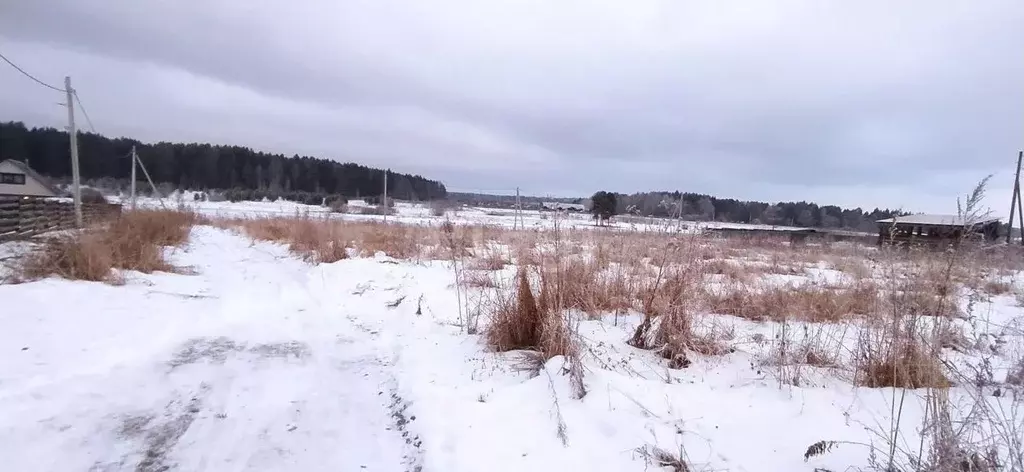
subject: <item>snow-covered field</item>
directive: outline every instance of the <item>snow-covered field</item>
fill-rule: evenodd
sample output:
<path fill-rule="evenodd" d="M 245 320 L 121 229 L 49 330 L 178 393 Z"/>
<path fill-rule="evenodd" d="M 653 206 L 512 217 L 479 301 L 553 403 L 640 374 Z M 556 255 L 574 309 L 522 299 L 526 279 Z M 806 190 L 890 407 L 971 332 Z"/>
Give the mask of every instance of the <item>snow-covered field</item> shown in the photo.
<path fill-rule="evenodd" d="M 536 210 L 523 210 L 517 223 L 513 209 L 466 207 L 447 210 L 444 216 L 433 216 L 429 203 L 395 202 L 395 214 L 387 217 L 389 221 L 405 224 L 436 226 L 447 220 L 455 224 L 487 225 L 508 228 L 551 229 L 556 221 L 563 228 L 595 228 L 595 223 L 590 214 L 544 212 Z M 217 202 L 194 200 L 192 193 L 183 194 L 179 200 L 177 193 L 162 200 L 140 196 L 136 204 L 142 208 L 177 208 L 181 206 L 210 217 L 234 217 L 255 218 L 308 216 L 356 221 L 380 221 L 385 218 L 379 215 L 359 214 L 354 211 L 347 213 L 332 213 L 329 208 L 319 205 L 310 205 L 284 200 L 273 201 Z M 792 229 L 796 228 L 714 222 L 679 221 L 667 219 L 632 217 L 619 218 L 600 228 L 608 230 L 658 231 L 674 231 L 691 229 L 699 227 L 761 229 Z M 369 206 L 363 200 L 351 200 L 348 205 L 352 209 Z M 109 197 L 111 202 L 128 203 L 120 197 Z"/>
<path fill-rule="evenodd" d="M 704 320 L 730 333 L 732 354 L 696 357 L 686 369 L 670 369 L 665 359 L 625 344 L 641 317 L 633 312 L 579 320 L 587 396 L 574 399 L 562 356 L 550 359 L 535 377 L 523 371 L 519 354 L 490 352 L 479 334 L 470 334 L 460 320 L 466 292 L 456 293 L 455 272 L 444 261 L 398 261 L 381 254 L 314 265 L 299 260 L 283 245 L 252 240 L 233 230 L 196 226 L 186 247 L 167 250 L 173 265 L 192 268 L 186 274 L 128 273 L 124 286 L 52 278 L 19 285 L 0 285 L 0 458 L 6 471 L 250 471 L 659 471 L 640 451 L 656 447 L 686 458 L 692 470 L 773 471 L 866 469 L 871 448 L 890 426 L 893 401 L 903 401 L 904 443 L 914 446 L 925 412 L 922 392 L 858 387 L 829 368 L 806 368 L 798 387 L 780 380 L 775 368 L 762 362 L 780 326 L 709 313 Z M 1024 327 L 1024 313 L 1011 293 L 972 301 L 969 318 L 962 322 L 973 339 L 1006 345 L 1005 355 L 989 358 L 1000 382 L 1012 367 Z M 207 216 L 294 216 L 315 208 L 283 202 L 243 203 L 185 202 Z M 511 217 L 488 215 L 486 210 L 463 210 L 448 217 L 465 223 L 511 226 Z M 421 224 L 440 221 L 426 207 L 401 206 L 392 221 Z M 787 328 L 805 334 L 821 326 L 842 342 L 857 326 L 794 323 Z M 830 452 L 805 461 L 807 446 L 822 440 L 845 441 Z M 815 283 L 833 283 L 842 273 L 814 268 L 805 279 Z M 949 390 L 953 405 L 968 404 L 972 394 L 966 387 Z M 528 213 L 527 227 L 548 227 L 553 219 Z M 29 246 L 4 244 L 0 254 L 18 254 Z M 1005 394 L 987 400 L 1009 407 L 1016 397 Z M 1024 282 L 1018 273 L 1007 278 L 1013 284 Z M 514 269 L 506 267 L 497 277 L 510 277 Z M 346 214 L 340 218 L 381 218 Z"/>

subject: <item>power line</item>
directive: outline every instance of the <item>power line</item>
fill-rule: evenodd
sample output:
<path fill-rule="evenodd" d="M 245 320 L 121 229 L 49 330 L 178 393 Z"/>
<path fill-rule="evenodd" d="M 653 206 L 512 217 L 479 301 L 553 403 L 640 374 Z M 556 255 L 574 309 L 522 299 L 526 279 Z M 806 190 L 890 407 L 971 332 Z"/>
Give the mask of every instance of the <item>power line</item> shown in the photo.
<path fill-rule="evenodd" d="M 56 87 L 46 83 L 39 79 L 33 76 L 24 70 L 7 58 L 0 53 L 0 59 L 2 59 L 17 70 L 27 77 L 31 79 L 39 84 L 56 91 L 62 92 L 66 91 L 64 89 Z"/>
<path fill-rule="evenodd" d="M 91 130 L 95 135 L 96 131 L 90 118 L 88 114 L 77 93 L 77 90 L 74 90 L 73 93 L 75 100 L 78 104 L 79 108 L 82 112 L 88 123 Z"/>

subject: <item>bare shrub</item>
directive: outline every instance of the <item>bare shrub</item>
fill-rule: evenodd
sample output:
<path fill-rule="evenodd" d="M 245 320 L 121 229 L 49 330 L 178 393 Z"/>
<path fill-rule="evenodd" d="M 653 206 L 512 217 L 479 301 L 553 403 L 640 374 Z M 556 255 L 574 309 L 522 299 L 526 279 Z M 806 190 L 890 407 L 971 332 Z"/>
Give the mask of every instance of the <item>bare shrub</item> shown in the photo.
<path fill-rule="evenodd" d="M 660 259 L 655 262 L 658 268 L 654 279 L 642 278 L 642 286 L 637 293 L 641 310 L 644 314 L 644 319 L 634 332 L 629 343 L 638 348 L 653 349 L 662 357 L 669 360 L 669 368 L 686 368 L 692 363 L 686 353 L 694 352 L 706 355 L 720 355 L 731 351 L 730 347 L 725 346 L 714 332 L 699 333 L 694 329 L 693 314 L 701 296 L 705 268 L 703 254 L 696 240 L 691 238 L 683 242 L 672 240 L 664 241 Z"/>

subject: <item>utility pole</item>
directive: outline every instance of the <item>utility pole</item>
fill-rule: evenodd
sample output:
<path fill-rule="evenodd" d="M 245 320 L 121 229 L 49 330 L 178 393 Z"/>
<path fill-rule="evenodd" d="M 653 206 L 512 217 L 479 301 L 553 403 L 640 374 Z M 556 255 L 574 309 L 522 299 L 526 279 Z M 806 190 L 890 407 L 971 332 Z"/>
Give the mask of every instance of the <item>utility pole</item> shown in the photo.
<path fill-rule="evenodd" d="M 158 197 L 162 208 L 166 210 L 167 208 L 163 200 L 163 197 L 155 185 L 148 172 L 141 160 L 137 158 L 137 154 L 133 153 L 133 159 L 136 159 L 137 163 L 141 168 L 151 187 L 153 194 Z"/>
<path fill-rule="evenodd" d="M 1024 247 L 1024 206 L 1022 206 L 1022 197 L 1019 182 L 1019 176 L 1021 165 L 1021 161 L 1024 156 L 1024 151 L 1019 151 L 1018 156 L 1018 166 L 1017 170 L 1018 180 L 1015 185 L 1017 189 L 1017 208 L 1018 218 L 1020 222 L 1019 224 L 1021 236 L 1021 243 Z M 1012 230 L 1012 222 L 1010 227 Z"/>
<path fill-rule="evenodd" d="M 513 230 L 517 229 L 517 226 L 519 221 L 521 209 L 520 196 L 520 191 L 518 186 L 516 189 L 515 207 L 514 218 L 514 223 Z"/>
<path fill-rule="evenodd" d="M 1009 219 L 1008 229 L 1006 237 L 1007 244 L 1011 243 L 1011 234 L 1014 226 L 1015 210 L 1016 210 L 1021 198 L 1020 191 L 1020 175 L 1022 160 L 1024 157 L 1024 151 L 1019 152 L 1013 189 L 1013 193 L 1011 199 L 1011 209 Z M 1021 214 L 1022 225 L 1024 225 L 1024 214 Z M 1022 244 L 1024 244 L 1024 234 L 1022 234 Z"/>
<path fill-rule="evenodd" d="M 133 144 L 131 151 L 132 168 L 131 169 L 131 209 L 134 210 L 136 209 L 136 177 L 137 157 L 136 148 Z"/>
<path fill-rule="evenodd" d="M 66 105 L 68 112 L 68 129 L 70 140 L 70 147 L 72 166 L 74 208 L 77 227 L 81 228 L 83 226 L 82 205 L 81 199 L 79 165 L 77 138 L 77 132 L 74 120 L 74 91 L 71 86 L 71 80 L 69 76 L 65 76 Z"/>
<path fill-rule="evenodd" d="M 390 210 L 388 206 L 387 188 L 388 172 L 387 168 L 384 175 L 383 192 L 383 201 L 384 211 L 383 209 L 384 220 L 385 224 L 387 221 L 387 214 Z"/>

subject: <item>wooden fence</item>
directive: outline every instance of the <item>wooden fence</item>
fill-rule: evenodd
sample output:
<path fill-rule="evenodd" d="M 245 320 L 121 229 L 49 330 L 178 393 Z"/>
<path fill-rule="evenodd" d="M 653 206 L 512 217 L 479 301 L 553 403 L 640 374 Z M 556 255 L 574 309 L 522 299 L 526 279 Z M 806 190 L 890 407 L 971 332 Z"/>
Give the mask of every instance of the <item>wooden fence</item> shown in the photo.
<path fill-rule="evenodd" d="M 23 239 L 46 232 L 75 227 L 75 216 L 73 203 L 44 198 L 0 195 L 0 241 Z M 121 212 L 121 204 L 85 203 L 82 207 L 84 224 L 90 224 L 117 217 Z"/>

